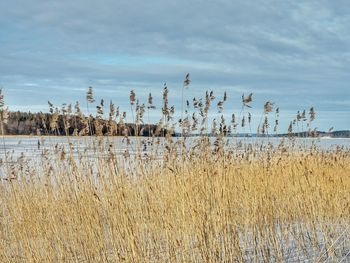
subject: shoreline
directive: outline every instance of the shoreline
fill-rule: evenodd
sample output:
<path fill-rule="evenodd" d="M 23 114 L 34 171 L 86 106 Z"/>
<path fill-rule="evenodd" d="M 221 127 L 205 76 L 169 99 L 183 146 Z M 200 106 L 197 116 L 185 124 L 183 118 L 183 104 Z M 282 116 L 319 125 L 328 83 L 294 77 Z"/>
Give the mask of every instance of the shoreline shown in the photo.
<path fill-rule="evenodd" d="M 49 138 L 65 138 L 69 137 L 70 138 L 124 138 L 125 136 L 118 135 L 108 136 L 107 135 L 103 136 L 78 136 L 68 135 L 70 136 L 62 135 L 0 135 L 0 137 L 5 138 L 42 138 L 40 137 Z M 286 136 L 253 136 L 249 137 L 245 136 L 228 136 L 224 138 L 238 138 L 245 139 L 249 138 L 260 139 L 273 139 L 277 138 L 280 139 L 287 139 L 290 137 Z M 324 136 L 316 137 L 301 137 L 295 136 L 291 138 L 294 139 L 320 139 L 324 140 L 345 139 L 350 139 L 350 137 L 328 137 Z M 153 137 L 143 136 L 127 136 L 130 138 L 151 138 Z M 197 138 L 201 136 L 199 136 L 188 136 L 185 138 Z M 173 136 L 173 138 L 182 138 L 179 136 Z M 210 138 L 216 136 L 205 136 Z M 154 137 L 157 138 L 164 138 L 162 137 Z"/>

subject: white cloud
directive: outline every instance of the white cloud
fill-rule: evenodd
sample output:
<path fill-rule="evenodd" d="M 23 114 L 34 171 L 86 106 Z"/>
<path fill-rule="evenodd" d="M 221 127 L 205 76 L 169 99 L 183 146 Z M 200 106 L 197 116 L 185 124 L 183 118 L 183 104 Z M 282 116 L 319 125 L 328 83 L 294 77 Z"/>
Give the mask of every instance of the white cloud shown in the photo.
<path fill-rule="evenodd" d="M 227 89 L 230 93 L 255 92 L 257 105 L 271 99 L 293 111 L 312 105 L 331 113 L 343 105 L 341 101 L 349 101 L 350 37 L 350 3 L 346 0 L 332 1 L 328 0 L 288 1 L 263 0 L 257 1 L 183 1 L 111 1 L 84 0 L 70 1 L 15 1 L 5 0 L 0 2 L 0 83 L 8 92 L 8 100 L 14 105 L 22 104 L 26 108 L 35 107 L 53 96 L 59 102 L 85 98 L 84 90 L 91 84 L 99 96 L 108 96 L 118 103 L 125 103 L 130 89 L 136 89 L 141 96 L 145 96 L 150 92 L 159 97 L 164 82 L 174 89 L 181 85 L 183 76 L 188 72 L 193 75 L 193 87 L 188 94 L 192 96 L 202 96 L 206 89 L 222 90 Z M 175 91 L 173 97 L 175 103 L 179 101 L 178 95 Z M 326 103 L 331 99 L 335 103 Z"/>

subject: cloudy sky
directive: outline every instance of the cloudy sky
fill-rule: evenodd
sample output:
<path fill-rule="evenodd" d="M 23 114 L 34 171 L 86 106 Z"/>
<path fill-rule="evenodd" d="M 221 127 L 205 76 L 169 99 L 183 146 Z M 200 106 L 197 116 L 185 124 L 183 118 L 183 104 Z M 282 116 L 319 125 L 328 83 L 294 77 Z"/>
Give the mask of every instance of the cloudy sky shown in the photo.
<path fill-rule="evenodd" d="M 338 130 L 350 128 L 350 2 L 346 0 L 288 1 L 270 0 L 248 1 L 223 0 L 209 1 L 164 1 L 109 0 L 101 1 L 84 0 L 66 1 L 34 0 L 30 1 L 2 0 L 0 4 L 0 85 L 4 91 L 10 110 L 47 111 L 47 99 L 59 106 L 64 102 L 84 101 L 87 86 L 93 86 L 97 98 L 111 99 L 127 111 L 130 89 L 135 90 L 138 97 L 144 101 L 150 91 L 159 104 L 164 81 L 170 89 L 170 104 L 180 105 L 182 80 L 187 72 L 191 73 L 192 84 L 186 92 L 187 98 L 203 96 L 206 90 L 213 90 L 220 97 L 225 89 L 230 97 L 225 110 L 235 112 L 240 110 L 240 100 L 242 93 L 254 93 L 253 111 L 258 117 L 265 100 L 273 101 L 280 107 L 285 127 L 296 112 L 314 106 L 317 112 L 317 121 L 315 125 L 324 130 L 332 126 Z"/>

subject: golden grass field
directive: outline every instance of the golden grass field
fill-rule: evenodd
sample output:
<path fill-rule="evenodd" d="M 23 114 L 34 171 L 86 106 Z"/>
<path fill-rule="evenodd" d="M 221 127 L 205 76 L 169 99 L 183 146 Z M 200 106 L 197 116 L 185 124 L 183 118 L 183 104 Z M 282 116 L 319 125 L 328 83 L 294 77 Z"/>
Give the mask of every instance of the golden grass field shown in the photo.
<path fill-rule="evenodd" d="M 202 142 L 183 155 L 175 151 L 164 153 L 161 159 L 153 160 L 140 156 L 118 158 L 113 156 L 91 160 L 81 157 L 79 161 L 68 154 L 63 158 L 61 152 L 42 157 L 35 167 L 25 163 L 8 169 L 17 178 L 1 184 L 0 199 L 1 204 L 0 223 L 0 262 L 225 262 L 282 262 L 289 258 L 306 260 L 339 259 L 350 251 L 349 233 L 341 234 L 349 226 L 350 210 L 350 153 L 346 151 L 287 151 L 283 148 L 261 152 L 242 149 L 242 153 L 219 150 L 214 153 L 207 143 Z"/>
<path fill-rule="evenodd" d="M 313 144 L 309 147 L 298 145 L 304 139 L 289 138 L 277 145 L 258 140 L 254 143 L 239 143 L 238 139 L 232 138 L 227 142 L 221 127 L 211 141 L 204 135 L 193 139 L 182 137 L 176 140 L 169 136 L 161 139 L 151 136 L 147 138 L 126 138 L 126 148 L 132 139 L 133 152 L 126 151 L 121 155 L 116 153 L 119 147 L 108 137 L 82 137 L 93 156 L 87 157 L 87 150 L 79 149 L 70 140 L 70 136 L 63 137 L 68 141 L 65 145 L 52 145 L 34 159 L 22 154 L 17 158 L 6 155 L 2 165 L 3 172 L 0 187 L 0 262 L 305 262 L 348 262 L 350 250 L 350 150 L 345 148 L 321 149 Z M 250 101 L 243 97 L 243 109 Z M 264 116 L 272 110 L 266 104 Z M 148 152 L 140 150 L 147 146 Z"/>

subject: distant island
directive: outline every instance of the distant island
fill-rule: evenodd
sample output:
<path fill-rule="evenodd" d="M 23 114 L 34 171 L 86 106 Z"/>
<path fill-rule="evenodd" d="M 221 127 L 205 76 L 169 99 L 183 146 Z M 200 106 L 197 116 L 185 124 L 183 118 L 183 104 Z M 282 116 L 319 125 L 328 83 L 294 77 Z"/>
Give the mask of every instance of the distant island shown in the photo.
<path fill-rule="evenodd" d="M 163 130 L 158 128 L 158 126 L 153 124 L 144 124 L 140 123 L 139 125 L 126 123 L 112 119 L 104 119 L 91 116 L 89 117 L 82 114 L 76 115 L 66 115 L 51 113 L 36 113 L 15 111 L 17 112 L 9 112 L 7 121 L 4 125 L 4 135 L 43 135 L 56 136 L 77 135 L 81 136 L 98 135 L 123 136 L 127 133 L 130 136 L 148 136 L 151 134 L 163 134 Z"/>
<path fill-rule="evenodd" d="M 320 137 L 340 138 L 350 138 L 350 130 L 341 130 L 337 131 L 333 131 L 329 132 L 321 131 L 317 131 L 317 136 Z M 293 133 L 293 136 L 298 137 L 309 137 L 309 133 L 307 132 L 301 132 L 299 133 Z M 279 134 L 273 136 L 282 137 L 286 137 L 289 135 L 287 134 Z"/>
<path fill-rule="evenodd" d="M 69 124 L 67 124 L 67 116 L 62 115 L 58 115 L 55 128 L 52 128 L 51 121 L 54 114 L 38 112 L 40 113 L 23 112 L 18 111 L 14 112 L 9 112 L 7 123 L 4 126 L 4 134 L 9 135 L 54 135 L 58 136 L 67 135 L 102 135 L 123 136 L 127 130 L 128 135 L 133 136 L 148 136 L 151 134 L 158 136 L 164 135 L 165 129 L 160 129 L 158 125 L 154 124 L 141 124 L 137 125 L 129 123 L 121 123 L 114 120 L 97 119 L 91 116 L 89 117 L 83 115 L 77 116 L 75 115 L 69 116 Z M 350 130 L 341 130 L 328 132 L 322 131 L 318 131 L 313 134 L 306 132 L 275 134 L 238 133 L 229 135 L 231 136 L 240 137 L 287 137 L 291 136 L 296 137 L 311 137 L 346 138 L 350 138 Z M 87 123 L 89 123 L 89 132 L 83 133 Z M 182 135 L 176 132 L 171 134 L 176 137 L 181 136 Z M 191 134 L 191 136 L 199 136 L 199 134 Z M 212 136 L 211 134 L 207 134 L 208 136 Z"/>

